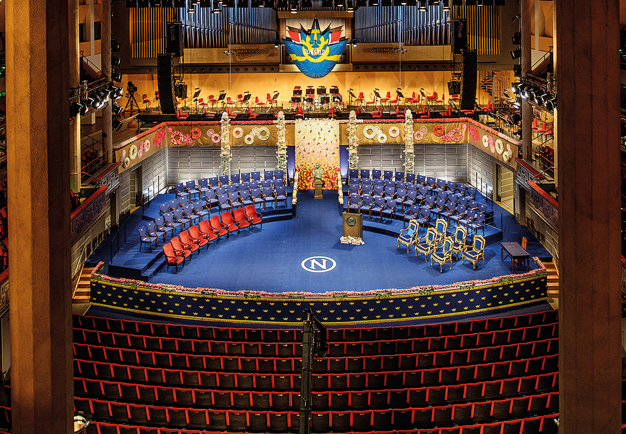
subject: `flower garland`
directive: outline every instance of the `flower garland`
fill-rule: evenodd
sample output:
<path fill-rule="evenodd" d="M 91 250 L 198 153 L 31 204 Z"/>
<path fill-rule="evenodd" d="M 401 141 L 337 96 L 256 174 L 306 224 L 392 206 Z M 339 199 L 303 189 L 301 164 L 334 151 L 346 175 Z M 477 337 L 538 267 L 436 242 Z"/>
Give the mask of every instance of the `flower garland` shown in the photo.
<path fill-rule="evenodd" d="M 414 135 L 413 128 L 413 117 L 410 109 L 408 109 L 405 114 L 405 150 L 404 148 L 405 158 L 404 166 L 406 174 L 413 174 L 415 170 L 414 169 L 414 146 L 413 139 Z"/>
<path fill-rule="evenodd" d="M 279 111 L 277 119 L 277 149 L 276 153 L 277 157 L 277 170 L 281 170 L 286 174 L 287 166 L 287 156 L 286 133 L 284 111 Z"/>
<path fill-rule="evenodd" d="M 292 195 L 292 204 L 295 205 L 297 204 L 298 180 L 299 182 L 299 171 L 296 170 L 294 174 L 294 181 Z"/>
<path fill-rule="evenodd" d="M 495 151 L 494 140 L 492 136 L 489 136 L 488 139 L 489 146 L 491 153 L 494 153 Z"/>
<path fill-rule="evenodd" d="M 211 128 L 206 131 L 206 135 L 210 138 L 212 138 L 212 137 L 215 133 L 215 131 Z"/>
<path fill-rule="evenodd" d="M 340 239 L 340 243 L 344 244 L 359 245 L 363 245 L 365 244 L 362 238 L 361 237 L 347 236 L 342 236 Z"/>
<path fill-rule="evenodd" d="M 502 154 L 504 151 L 504 146 L 503 142 L 499 137 L 495 142 L 495 149 L 498 154 Z"/>
<path fill-rule="evenodd" d="M 460 142 L 463 138 L 463 134 L 460 128 L 454 128 L 449 131 L 444 134 L 443 134 L 442 138 L 444 142 Z"/>
<path fill-rule="evenodd" d="M 131 160 L 133 160 L 137 157 L 138 151 L 137 145 L 134 144 L 130 146 L 129 152 L 129 156 Z"/>
<path fill-rule="evenodd" d="M 344 202 L 343 197 L 343 187 L 342 180 L 340 176 L 338 176 L 337 179 L 337 185 L 338 197 L 338 201 L 340 205 L 343 205 Z"/>
<path fill-rule="evenodd" d="M 416 141 L 421 141 L 424 137 L 428 130 L 429 129 L 425 126 L 422 126 L 419 130 L 414 133 L 413 137 L 415 140 Z"/>
<path fill-rule="evenodd" d="M 194 140 L 199 139 L 202 135 L 202 131 L 197 127 L 193 127 L 191 130 L 191 136 Z"/>
<path fill-rule="evenodd" d="M 229 118 L 228 114 L 224 111 L 221 118 L 221 175 L 230 175 L 230 170 L 231 152 L 229 138 Z M 212 141 L 214 140 L 212 136 Z"/>
<path fill-rule="evenodd" d="M 268 127 L 262 126 L 264 127 L 259 128 L 258 133 L 257 131 L 257 136 L 260 140 L 265 141 L 269 140 L 270 136 L 270 131 Z"/>
<path fill-rule="evenodd" d="M 377 136 L 377 141 L 382 144 L 387 142 L 387 136 L 380 130 L 379 129 Z"/>
<path fill-rule="evenodd" d="M 388 131 L 388 135 L 393 138 L 395 138 L 399 136 L 400 132 L 399 128 L 396 126 L 391 126 Z"/>
<path fill-rule="evenodd" d="M 170 126 L 169 131 L 171 132 L 170 137 L 170 142 L 174 145 L 180 145 L 183 140 L 183 133 L 179 131 L 174 131 Z"/>
<path fill-rule="evenodd" d="M 166 130 L 165 128 L 161 128 L 156 135 L 153 144 L 154 142 L 154 146 L 159 147 L 160 147 L 162 142 L 166 136 Z"/>
<path fill-rule="evenodd" d="M 484 147 L 489 147 L 489 136 L 485 135 L 483 135 L 482 139 L 482 143 Z"/>
<path fill-rule="evenodd" d="M 366 125 L 363 130 L 363 134 L 366 139 L 370 139 L 371 140 L 375 138 L 379 129 L 379 127 L 372 125 Z"/>
<path fill-rule="evenodd" d="M 183 144 L 187 146 L 191 146 L 192 145 L 194 140 L 193 139 L 191 136 L 191 134 L 184 134 L 182 138 L 182 144 Z"/>
<path fill-rule="evenodd" d="M 148 152 L 150 148 L 150 141 L 151 140 L 147 139 L 143 142 L 143 148 L 144 152 Z"/>
<path fill-rule="evenodd" d="M 237 127 L 233 129 L 233 137 L 237 139 L 240 139 L 242 136 L 243 138 L 243 130 L 241 127 Z"/>
<path fill-rule="evenodd" d="M 349 115 L 348 136 L 348 153 L 349 169 L 354 170 L 358 169 L 358 159 L 359 161 L 358 152 L 357 121 L 356 112 L 352 110 Z"/>
<path fill-rule="evenodd" d="M 438 124 L 433 127 L 433 134 L 437 137 L 441 137 L 445 134 L 445 130 L 443 126 L 444 125 Z"/>
<path fill-rule="evenodd" d="M 474 142 L 478 142 L 480 139 L 480 135 L 476 127 L 472 125 L 469 125 L 469 133 Z"/>

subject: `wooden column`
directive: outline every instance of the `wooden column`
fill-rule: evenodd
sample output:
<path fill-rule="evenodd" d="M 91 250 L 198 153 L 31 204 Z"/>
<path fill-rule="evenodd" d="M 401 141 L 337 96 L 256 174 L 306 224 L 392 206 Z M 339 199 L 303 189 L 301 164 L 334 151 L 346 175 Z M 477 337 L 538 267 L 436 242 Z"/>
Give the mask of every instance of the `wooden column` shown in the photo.
<path fill-rule="evenodd" d="M 68 0 L 24 0 L 6 2 L 7 125 L 8 153 L 7 157 L 8 205 L 13 216 L 9 228 L 10 262 L 11 391 L 13 434 L 60 433 L 73 433 L 73 384 L 70 274 L 69 97 Z"/>
<path fill-rule="evenodd" d="M 532 65 L 531 58 L 531 20 L 534 7 L 534 0 L 522 0 L 521 5 L 521 19 L 522 53 L 521 64 L 522 76 L 525 77 L 527 73 L 531 72 Z M 532 122 L 533 116 L 532 111 L 532 107 L 526 99 L 522 99 L 521 109 L 522 121 L 522 158 L 529 161 L 532 161 Z"/>
<path fill-rule="evenodd" d="M 80 85 L 80 63 L 79 32 L 79 0 L 68 0 L 69 14 L 69 31 L 68 35 L 69 43 L 69 74 L 70 88 L 77 89 Z M 70 164 L 70 187 L 76 194 L 80 193 L 82 176 L 80 172 L 82 167 L 81 124 L 81 117 L 79 113 L 70 123 L 70 151 L 71 155 Z"/>
<path fill-rule="evenodd" d="M 620 288 L 620 160 L 619 31 L 619 0 L 570 0 L 555 2 L 557 55 L 555 64 L 558 94 L 558 112 L 559 217 L 560 292 L 559 347 L 560 432 L 571 434 L 621 434 L 621 323 Z"/>

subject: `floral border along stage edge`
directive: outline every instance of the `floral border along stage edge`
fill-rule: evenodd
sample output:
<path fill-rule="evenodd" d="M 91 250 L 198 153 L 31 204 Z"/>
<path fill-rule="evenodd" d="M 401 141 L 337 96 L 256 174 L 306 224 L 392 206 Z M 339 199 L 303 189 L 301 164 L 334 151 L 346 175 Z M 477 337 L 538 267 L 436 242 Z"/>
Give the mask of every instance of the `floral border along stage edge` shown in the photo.
<path fill-rule="evenodd" d="M 326 119 L 311 119 L 296 122 L 295 127 L 295 150 L 296 170 L 300 172 L 299 189 L 304 190 L 314 189 L 314 183 L 312 171 L 318 162 L 324 170 L 323 180 L 325 189 L 335 189 L 340 162 L 339 155 L 339 124 L 336 120 Z"/>

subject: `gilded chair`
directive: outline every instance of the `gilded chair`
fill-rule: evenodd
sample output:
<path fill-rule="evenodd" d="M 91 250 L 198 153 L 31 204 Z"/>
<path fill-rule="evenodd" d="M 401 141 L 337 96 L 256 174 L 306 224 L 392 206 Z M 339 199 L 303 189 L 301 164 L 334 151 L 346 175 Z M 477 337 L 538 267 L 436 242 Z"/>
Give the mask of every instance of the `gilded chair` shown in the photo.
<path fill-rule="evenodd" d="M 453 248 L 454 243 L 452 237 L 446 237 L 440 250 L 436 250 L 432 252 L 431 259 L 431 267 L 434 261 L 438 262 L 440 265 L 440 272 L 442 272 L 443 266 L 446 262 L 450 264 L 450 269 L 451 271 Z"/>
<path fill-rule="evenodd" d="M 407 249 L 407 253 L 409 252 L 409 248 L 411 245 L 415 245 L 417 238 L 418 231 L 419 225 L 416 220 L 410 220 L 408 227 L 401 230 L 400 235 L 397 239 L 398 247 L 402 244 L 406 245 Z"/>
<path fill-rule="evenodd" d="M 437 245 L 441 244 L 443 241 L 447 236 L 447 222 L 445 219 L 439 218 L 436 221 L 435 227 L 435 231 L 437 236 Z"/>
<path fill-rule="evenodd" d="M 418 252 L 425 254 L 425 262 L 427 262 L 428 256 L 430 254 L 437 248 L 438 242 L 437 238 L 437 234 L 434 228 L 428 228 L 427 232 L 425 236 L 417 239 L 415 245 L 415 251 L 416 257 Z"/>
<path fill-rule="evenodd" d="M 462 253 L 463 264 L 465 259 L 467 259 L 473 263 L 474 270 L 477 262 L 482 259 L 482 264 L 484 267 L 484 251 L 486 243 L 485 239 L 481 236 L 477 235 L 474 235 L 472 247 Z"/>
<path fill-rule="evenodd" d="M 454 236 L 452 237 L 453 245 L 452 249 L 457 261 L 459 258 L 459 254 L 461 254 L 467 249 L 466 243 L 466 239 L 467 233 L 466 229 L 461 226 L 457 226 L 455 232 Z"/>

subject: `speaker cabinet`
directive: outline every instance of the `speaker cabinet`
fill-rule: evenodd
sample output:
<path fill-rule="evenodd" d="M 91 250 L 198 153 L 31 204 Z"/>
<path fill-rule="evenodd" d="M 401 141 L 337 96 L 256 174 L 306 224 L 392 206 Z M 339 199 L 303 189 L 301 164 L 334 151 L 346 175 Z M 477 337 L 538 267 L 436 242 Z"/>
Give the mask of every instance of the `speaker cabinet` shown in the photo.
<path fill-rule="evenodd" d="M 345 212 L 343 212 L 343 236 L 345 237 L 349 236 L 361 238 L 363 237 L 362 214 L 356 214 Z"/>
<path fill-rule="evenodd" d="M 167 38 L 166 47 L 167 53 L 171 54 L 175 57 L 181 57 L 183 53 L 183 42 L 182 27 L 182 23 L 178 22 L 168 22 L 167 25 Z"/>
<path fill-rule="evenodd" d="M 474 104 L 476 97 L 477 75 L 477 54 L 475 50 L 464 50 L 462 54 L 462 69 L 461 92 L 460 110 L 471 110 L 474 108 Z"/>
<path fill-rule="evenodd" d="M 173 81 L 173 58 L 171 54 L 159 54 L 157 60 L 158 86 L 161 109 L 163 114 L 176 114 L 176 108 Z"/>
<path fill-rule="evenodd" d="M 468 41 L 467 40 L 467 23 L 465 19 L 460 19 L 452 21 L 452 40 L 451 38 L 452 46 L 452 54 L 462 54 L 462 50 L 466 49 Z"/>

